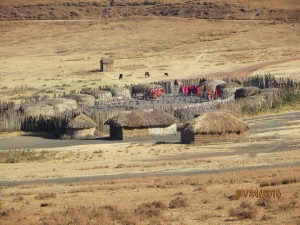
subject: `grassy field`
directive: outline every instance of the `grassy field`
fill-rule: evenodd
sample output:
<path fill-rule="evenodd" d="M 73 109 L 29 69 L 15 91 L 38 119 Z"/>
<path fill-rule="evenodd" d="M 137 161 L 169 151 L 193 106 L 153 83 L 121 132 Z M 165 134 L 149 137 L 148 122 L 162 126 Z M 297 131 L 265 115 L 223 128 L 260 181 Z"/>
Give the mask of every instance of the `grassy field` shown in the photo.
<path fill-rule="evenodd" d="M 102 21 L 30 21 L 0 22 L 0 29 L 3 34 L 0 38 L 2 45 L 0 63 L 0 93 L 14 99 L 20 99 L 32 94 L 47 94 L 51 96 L 74 89 L 78 90 L 84 87 L 97 87 L 103 85 L 146 82 L 165 79 L 164 72 L 168 72 L 171 79 L 193 76 L 209 76 L 217 72 L 225 72 L 262 62 L 271 61 L 283 58 L 291 58 L 299 55 L 299 23 L 290 23 L 266 21 L 227 21 L 191 20 L 183 18 L 141 17 L 132 17 Z M 269 67 L 259 73 L 268 72 L 292 77 L 298 79 L 298 61 L 287 63 L 282 66 Z M 115 60 L 115 68 L 113 72 L 99 73 L 99 58 L 111 55 Z M 152 77 L 145 79 L 144 76 L 145 71 L 149 71 Z M 121 73 L 125 74 L 124 79 L 120 81 L 117 76 Z"/>
<path fill-rule="evenodd" d="M 0 224 L 7 225 L 19 223 L 36 224 L 117 224 L 213 224 L 270 224 L 274 223 L 299 224 L 300 220 L 299 215 L 299 177 L 300 167 L 282 168 L 234 173 L 229 173 L 209 175 L 160 177 L 142 178 L 137 179 L 79 183 L 73 184 L 39 185 L 26 185 L 1 189 L 0 211 L 1 215 Z M 278 197 L 264 198 L 250 197 L 236 197 L 236 190 L 276 190 L 282 195 Z"/>

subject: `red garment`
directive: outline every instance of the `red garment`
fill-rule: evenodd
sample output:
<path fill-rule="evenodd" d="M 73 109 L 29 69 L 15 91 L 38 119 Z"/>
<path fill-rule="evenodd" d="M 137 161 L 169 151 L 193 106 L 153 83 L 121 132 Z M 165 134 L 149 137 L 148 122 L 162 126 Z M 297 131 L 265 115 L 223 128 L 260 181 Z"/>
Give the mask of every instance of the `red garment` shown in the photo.
<path fill-rule="evenodd" d="M 157 99 L 157 90 L 154 90 L 153 95 L 153 99 Z"/>
<path fill-rule="evenodd" d="M 215 93 L 214 95 L 216 100 L 217 99 L 219 98 L 218 94 L 218 90 L 216 88 Z"/>
<path fill-rule="evenodd" d="M 158 88 L 157 91 L 157 95 L 160 95 L 161 93 L 161 88 Z"/>
<path fill-rule="evenodd" d="M 184 94 L 184 89 L 185 88 L 181 87 L 180 86 L 179 93 Z"/>
<path fill-rule="evenodd" d="M 189 86 L 185 86 L 185 94 L 188 94 L 189 92 Z"/>
<path fill-rule="evenodd" d="M 211 93 L 209 92 L 207 92 L 207 99 L 210 100 L 211 98 Z"/>

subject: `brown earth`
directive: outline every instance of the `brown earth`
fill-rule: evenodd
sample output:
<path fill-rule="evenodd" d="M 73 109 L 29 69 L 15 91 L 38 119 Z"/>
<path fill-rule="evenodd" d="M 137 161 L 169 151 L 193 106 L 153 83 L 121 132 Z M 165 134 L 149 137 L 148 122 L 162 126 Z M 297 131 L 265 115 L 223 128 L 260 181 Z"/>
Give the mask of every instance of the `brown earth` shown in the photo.
<path fill-rule="evenodd" d="M 80 1 L 61 0 L 54 3 L 48 0 L 28 1 L 25 3 L 21 1 L 9 1 L 8 0 L 0 2 L 0 20 L 68 20 L 89 19 L 116 18 L 132 16 L 171 16 L 188 18 L 209 19 L 247 20 L 299 20 L 300 7 L 296 0 L 282 1 L 272 1 L 268 0 L 260 1 L 233 1 L 223 1 L 219 0 L 215 1 L 204 1 L 200 0 L 192 1 L 185 1 L 179 0 L 175 1 L 163 0 L 158 1 L 128 0 L 117 0 L 112 2 L 107 0 L 99 1 L 92 1 L 88 0 Z"/>

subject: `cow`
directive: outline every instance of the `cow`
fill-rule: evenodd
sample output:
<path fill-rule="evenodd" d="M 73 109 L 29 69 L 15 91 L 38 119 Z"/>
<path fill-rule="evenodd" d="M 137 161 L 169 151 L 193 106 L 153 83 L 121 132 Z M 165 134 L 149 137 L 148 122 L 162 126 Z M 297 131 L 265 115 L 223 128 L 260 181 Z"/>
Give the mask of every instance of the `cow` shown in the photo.
<path fill-rule="evenodd" d="M 123 79 L 123 74 L 120 74 L 119 77 L 119 79 Z"/>
<path fill-rule="evenodd" d="M 145 78 L 150 77 L 150 73 L 149 72 L 145 72 Z"/>
<path fill-rule="evenodd" d="M 164 73 L 164 76 L 167 77 L 169 76 L 168 73 Z"/>

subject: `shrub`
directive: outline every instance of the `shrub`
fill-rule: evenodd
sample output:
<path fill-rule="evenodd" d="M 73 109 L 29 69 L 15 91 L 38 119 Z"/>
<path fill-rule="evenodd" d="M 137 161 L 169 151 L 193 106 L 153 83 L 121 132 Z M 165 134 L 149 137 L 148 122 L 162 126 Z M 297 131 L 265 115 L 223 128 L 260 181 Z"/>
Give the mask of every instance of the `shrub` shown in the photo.
<path fill-rule="evenodd" d="M 229 215 L 233 217 L 237 217 L 239 219 L 252 219 L 256 217 L 258 212 L 256 208 L 251 204 L 247 202 L 243 201 L 238 207 L 234 209 L 230 209 L 229 211 Z"/>
<path fill-rule="evenodd" d="M 275 205 L 275 200 L 270 198 L 261 198 L 257 200 L 256 203 L 257 206 L 263 207 L 267 209 L 273 208 Z"/>
<path fill-rule="evenodd" d="M 151 203 L 146 203 L 138 206 L 138 208 L 134 210 L 135 215 L 139 216 L 141 219 L 150 218 L 154 218 L 161 217 L 162 215 L 162 209 L 163 211 L 166 207 L 164 203 L 160 201 L 155 201 Z"/>
<path fill-rule="evenodd" d="M 36 199 L 39 200 L 42 200 L 52 198 L 56 198 L 56 194 L 54 193 L 43 193 L 38 195 L 34 198 Z"/>
<path fill-rule="evenodd" d="M 176 208 L 180 208 L 187 207 L 188 205 L 188 203 L 187 198 L 180 197 L 176 197 L 178 198 L 171 200 L 169 204 L 169 208 L 173 209 Z"/>

